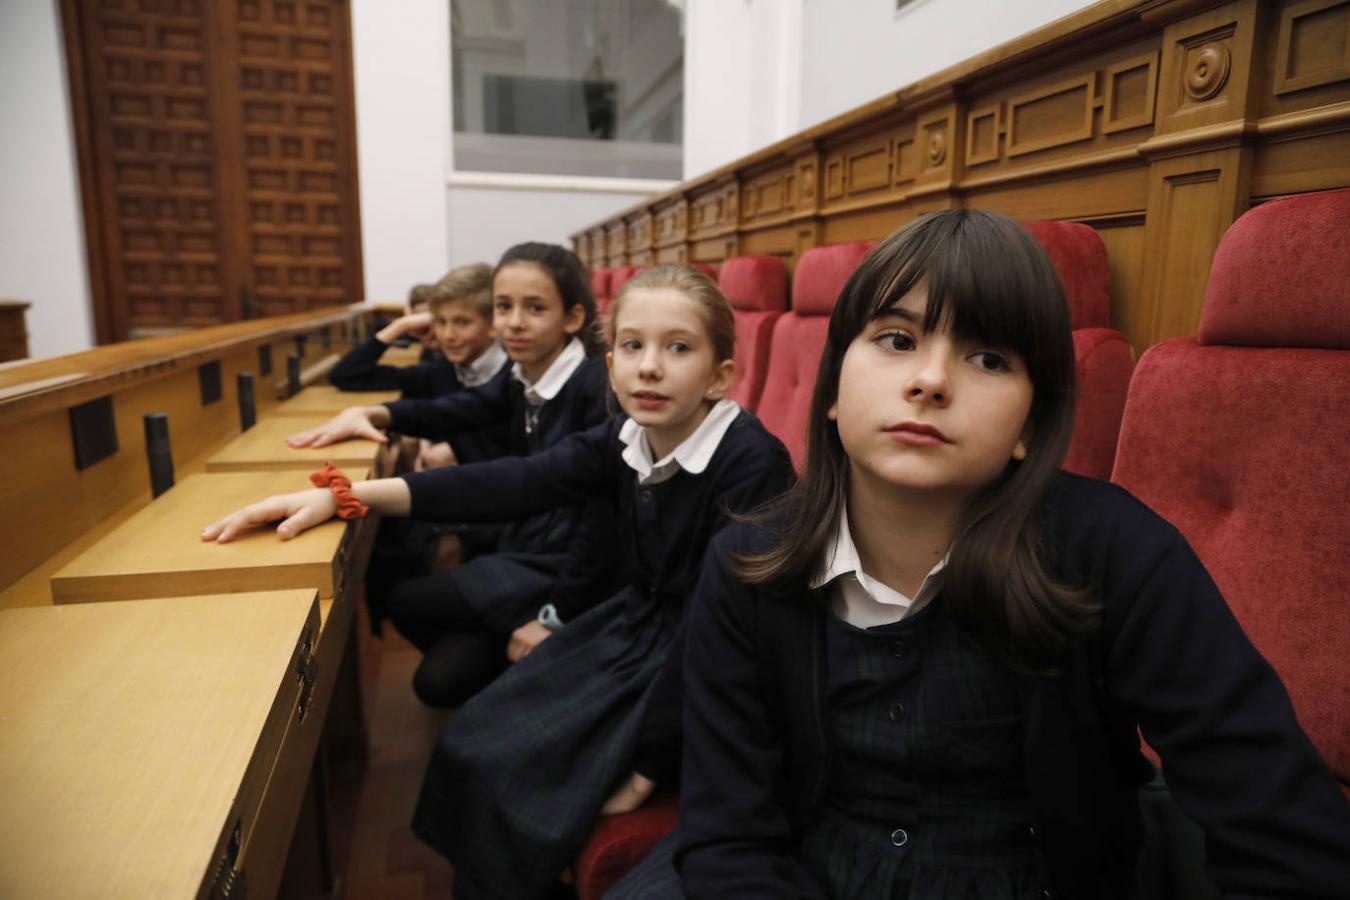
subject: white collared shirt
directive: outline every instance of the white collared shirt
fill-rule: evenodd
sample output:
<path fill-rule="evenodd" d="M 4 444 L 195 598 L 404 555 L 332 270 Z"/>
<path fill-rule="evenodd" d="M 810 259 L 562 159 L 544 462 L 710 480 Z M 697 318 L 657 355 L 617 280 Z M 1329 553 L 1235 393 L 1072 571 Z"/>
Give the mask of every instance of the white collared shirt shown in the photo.
<path fill-rule="evenodd" d="M 947 563 L 946 556 L 930 570 L 913 598 L 908 597 L 863 572 L 846 513 L 840 515 L 834 537 L 826 553 L 826 564 L 823 573 L 810 583 L 813 589 L 833 583 L 832 607 L 838 616 L 857 628 L 867 628 L 894 623 L 918 611 L 928 604 L 940 589 L 940 573 Z"/>
<path fill-rule="evenodd" d="M 524 385 L 524 396 L 530 406 L 539 407 L 556 396 L 574 372 L 585 360 L 586 356 L 583 344 L 577 338 L 571 338 L 566 346 L 541 377 L 533 383 L 525 376 L 519 363 L 513 364 L 512 377 Z"/>
<path fill-rule="evenodd" d="M 508 359 L 506 351 L 498 341 L 494 340 L 491 344 L 478 358 L 467 364 L 454 364 L 455 371 L 460 384 L 469 388 L 486 383 L 498 372 Z"/>
<path fill-rule="evenodd" d="M 657 484 L 667 480 L 680 471 L 699 474 L 705 470 L 729 427 L 741 411 L 741 407 L 733 400 L 723 398 L 714 405 L 694 432 L 661 460 L 654 461 L 645 428 L 632 419 L 627 420 L 620 430 L 619 440 L 626 445 L 621 455 L 625 463 L 637 473 L 639 485 Z"/>

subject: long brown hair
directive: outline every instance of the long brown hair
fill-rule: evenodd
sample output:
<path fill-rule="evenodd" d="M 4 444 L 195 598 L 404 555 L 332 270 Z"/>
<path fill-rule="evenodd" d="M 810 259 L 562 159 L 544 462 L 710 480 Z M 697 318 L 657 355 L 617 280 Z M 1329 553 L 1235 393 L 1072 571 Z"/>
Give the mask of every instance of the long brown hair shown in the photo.
<path fill-rule="evenodd" d="M 807 455 L 803 476 L 779 505 L 768 513 L 780 541 L 766 553 L 738 558 L 732 562 L 742 581 L 798 592 L 821 571 L 840 516 L 846 514 L 850 462 L 827 410 L 836 402 L 843 356 L 863 328 L 919 284 L 926 286 L 928 302 L 922 327 L 929 332 L 946 320 L 957 338 L 1016 352 L 1024 361 L 1034 390 L 1029 419 L 1032 436 L 1025 461 L 1009 463 L 1000 475 L 965 502 L 944 574 L 941 593 L 944 610 L 966 636 L 1025 672 L 1051 669 L 1061 651 L 1096 620 L 1096 601 L 1049 578 L 1038 553 L 1037 507 L 1056 478 L 1073 433 L 1074 358 L 1067 303 L 1058 274 L 1040 245 L 1013 220 L 993 213 L 959 209 L 932 213 L 909 223 L 876 247 L 848 280 L 833 311 L 809 414 Z"/>

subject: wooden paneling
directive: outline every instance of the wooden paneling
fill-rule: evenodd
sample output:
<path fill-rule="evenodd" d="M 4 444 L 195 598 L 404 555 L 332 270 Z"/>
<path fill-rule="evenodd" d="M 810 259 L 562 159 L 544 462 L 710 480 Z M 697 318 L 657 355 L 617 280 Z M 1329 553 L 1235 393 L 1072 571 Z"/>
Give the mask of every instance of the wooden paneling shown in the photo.
<path fill-rule="evenodd" d="M 25 319 L 26 310 L 31 307 L 30 303 L 11 300 L 0 300 L 0 362 L 24 359 L 29 356 L 28 335 Z"/>
<path fill-rule="evenodd" d="M 655 218 L 656 258 L 714 260 L 736 253 L 775 253 L 792 266 L 803 251 L 819 244 L 880 238 L 921 213 L 954 206 L 983 207 L 1025 219 L 1076 219 L 1100 228 L 1112 254 L 1113 317 L 1138 350 L 1196 328 L 1212 253 L 1225 228 L 1257 198 L 1350 186 L 1350 0 L 1106 0 L 758 151 L 614 216 L 610 223 L 650 212 Z M 675 227 L 674 214 L 688 206 L 688 231 Z"/>
<path fill-rule="evenodd" d="M 359 297 L 361 273 L 350 78 L 349 19 L 346 4 L 335 0 L 288 2 L 281 0 L 237 0 L 228 38 L 233 40 L 238 94 L 231 97 L 242 132 L 242 171 L 246 252 L 249 265 L 250 314 L 270 316 L 340 304 Z"/>
<path fill-rule="evenodd" d="M 260 419 L 277 403 L 259 370 L 259 346 L 271 347 L 275 373 L 284 373 L 286 354 L 295 352 L 294 336 L 355 315 L 356 310 L 339 313 L 313 313 L 213 327 L 199 331 L 139 341 L 0 368 L 0 466 L 25 475 L 0 482 L 0 504 L 23 513 L 0 518 L 0 591 L 96 526 L 121 512 L 151 499 L 142 417 L 151 412 L 167 412 L 173 457 L 181 478 L 184 464 L 202 460 L 239 432 L 236 378 L 240 372 L 253 372 Z M 91 399 L 111 396 L 119 449 L 115 454 L 82 471 L 76 471 L 67 409 Z M 214 361 L 221 363 L 222 400 L 207 406 L 201 404 L 196 367 Z M 307 354 L 323 353 L 319 340 L 306 341 Z"/>
<path fill-rule="evenodd" d="M 86 110 L 93 142 L 89 156 L 94 183 L 83 186 L 96 196 L 99 216 L 87 227 L 98 230 L 103 257 L 107 333 L 99 333 L 102 340 L 121 339 L 143 330 L 228 321 L 238 317 L 227 230 L 219 200 L 226 188 L 216 154 L 223 139 L 210 90 L 217 56 L 206 8 L 195 4 L 165 4 L 148 10 L 137 4 L 78 0 L 84 70 L 89 103 Z"/>
<path fill-rule="evenodd" d="M 362 290 L 348 7 L 342 0 L 234 0 L 218 3 L 149 3 L 130 0 L 61 0 L 98 338 L 101 343 L 265 315 L 277 315 L 360 300 Z"/>

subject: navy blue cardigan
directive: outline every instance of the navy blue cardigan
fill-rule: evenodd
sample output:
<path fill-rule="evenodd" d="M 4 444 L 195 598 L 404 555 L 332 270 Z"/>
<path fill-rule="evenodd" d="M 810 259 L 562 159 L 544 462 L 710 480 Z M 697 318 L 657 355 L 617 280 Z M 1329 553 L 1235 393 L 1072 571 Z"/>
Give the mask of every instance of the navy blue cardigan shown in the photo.
<path fill-rule="evenodd" d="M 391 416 L 390 429 L 401 433 L 436 440 L 449 440 L 454 447 L 458 435 L 496 428 L 503 445 L 501 456 L 526 456 L 545 450 L 568 436 L 608 420 L 608 371 L 602 359 L 589 356 L 572 374 L 553 399 L 540 406 L 532 423 L 527 416 L 528 407 L 522 384 L 510 376 L 509 366 L 487 383 L 430 400 L 402 400 L 386 404 Z M 581 505 L 556 508 L 549 505 L 525 520 L 506 513 L 485 521 L 512 521 L 498 540 L 499 552 L 567 553 L 583 509 Z M 449 512 L 449 521 L 476 521 L 469 517 Z"/>
<path fill-rule="evenodd" d="M 1100 628 L 1070 650 L 1055 676 L 1025 677 L 1024 756 L 1039 855 L 1054 897 L 1115 898 L 1128 895 L 1139 841 L 1137 788 L 1152 772 L 1139 750 L 1136 726 L 1160 755 L 1173 796 L 1206 831 L 1208 873 L 1228 897 L 1345 897 L 1350 895 L 1350 804 L 1297 723 L 1280 678 L 1249 642 L 1198 558 L 1174 528 L 1117 486 L 1064 474 L 1043 502 L 1041 523 L 1047 571 L 1062 584 L 1085 587 L 1104 604 Z M 775 539 L 766 526 L 735 524 L 712 544 L 687 627 L 684 774 L 676 860 L 688 898 L 824 897 L 794 857 L 799 838 L 824 801 L 831 754 L 826 729 L 824 635 L 827 591 L 774 592 L 740 583 L 727 569 L 727 554 L 765 551 Z"/>
<path fill-rule="evenodd" d="M 328 380 L 342 391 L 367 391 L 400 390 L 404 399 L 430 399 L 462 388 L 454 366 L 441 352 L 415 365 L 402 367 L 379 364 L 379 360 L 389 346 L 374 336 L 350 349 L 331 370 Z"/>

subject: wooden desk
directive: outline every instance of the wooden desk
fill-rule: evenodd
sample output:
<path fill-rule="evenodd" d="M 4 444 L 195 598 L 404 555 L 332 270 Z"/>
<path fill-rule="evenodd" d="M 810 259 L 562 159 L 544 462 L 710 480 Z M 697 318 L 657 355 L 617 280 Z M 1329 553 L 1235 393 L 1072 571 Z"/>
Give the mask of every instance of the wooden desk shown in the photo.
<path fill-rule="evenodd" d="M 405 367 L 420 364 L 423 348 L 420 342 L 414 342 L 406 347 L 392 346 L 385 351 L 380 358 L 379 363 L 386 365 L 400 367 Z"/>
<path fill-rule="evenodd" d="M 332 416 L 350 407 L 357 406 L 377 405 L 398 400 L 402 394 L 398 391 L 347 392 L 325 384 L 306 388 L 294 397 L 281 402 L 267 414 L 271 417 L 312 417 L 317 415 Z"/>
<path fill-rule="evenodd" d="M 208 524 L 257 499 L 310 487 L 306 478 L 298 472 L 199 474 L 187 477 L 60 570 L 52 578 L 52 593 L 55 603 L 119 600 L 131 597 L 167 597 L 209 592 L 230 592 L 293 588 L 318 589 L 320 598 L 333 598 L 341 592 L 343 573 L 358 527 L 335 519 L 287 541 L 280 541 L 271 528 L 259 529 L 227 545 L 200 541 L 200 531 Z"/>
<path fill-rule="evenodd" d="M 381 455 L 385 446 L 368 440 L 347 440 L 321 448 L 291 448 L 285 442 L 286 436 L 321 424 L 329 419 L 330 415 L 267 417 L 260 419 L 255 426 L 206 459 L 207 472 L 260 472 L 284 470 L 308 474 L 322 467 L 324 462 L 330 460 L 355 480 L 365 477 L 368 472 L 382 470 Z M 301 480 L 291 490 L 307 487 L 309 482 Z"/>
<path fill-rule="evenodd" d="M 322 717 L 307 705 L 302 671 L 319 625 L 313 589 L 0 611 L 0 856 L 0 884 L 6 897 L 208 897 L 223 859 L 242 872 L 250 898 L 275 894 L 313 750 L 298 734 Z"/>

